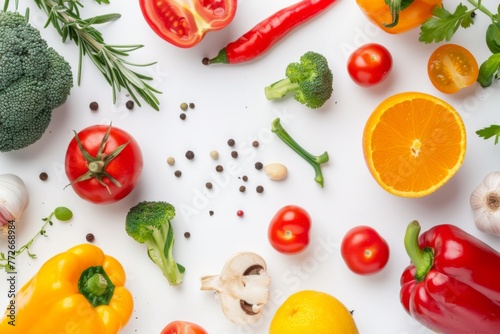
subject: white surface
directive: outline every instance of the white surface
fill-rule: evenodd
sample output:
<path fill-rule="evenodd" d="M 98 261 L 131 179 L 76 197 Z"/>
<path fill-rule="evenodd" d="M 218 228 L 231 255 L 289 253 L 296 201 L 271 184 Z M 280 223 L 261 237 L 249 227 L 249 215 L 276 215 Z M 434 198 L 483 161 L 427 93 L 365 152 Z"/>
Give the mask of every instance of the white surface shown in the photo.
<path fill-rule="evenodd" d="M 23 150 L 0 154 L 0 173 L 15 173 L 24 179 L 30 191 L 31 203 L 17 229 L 17 244 L 21 245 L 34 235 L 47 215 L 57 206 L 66 206 L 74 211 L 74 219 L 67 225 L 57 223 L 47 229 L 48 237 L 37 239 L 31 249 L 39 258 L 30 260 L 25 253 L 17 259 L 19 267 L 18 289 L 28 280 L 48 258 L 77 244 L 84 243 L 87 232 L 95 233 L 95 244 L 121 261 L 128 275 L 127 285 L 134 296 L 135 310 L 123 333 L 158 333 L 168 322 L 179 319 L 196 322 L 213 334 L 266 333 L 275 310 L 290 293 L 304 289 L 315 289 L 333 294 L 352 310 L 360 332 L 368 334 L 423 334 L 429 332 L 406 314 L 399 302 L 399 278 L 408 261 L 402 242 L 407 222 L 417 218 L 425 230 L 439 223 L 454 223 L 500 250 L 500 240 L 476 230 L 468 198 L 486 174 L 500 167 L 500 148 L 474 134 L 477 129 L 498 122 L 499 86 L 483 89 L 477 85 L 452 96 L 441 95 L 429 82 L 426 71 L 428 56 L 438 46 L 418 43 L 418 29 L 403 35 L 389 35 L 369 23 L 354 1 L 340 0 L 321 16 L 293 32 L 263 57 L 244 65 L 201 65 L 201 58 L 214 56 L 227 42 L 234 40 L 263 18 L 294 1 L 240 1 L 235 19 L 225 30 L 209 33 L 199 45 L 191 49 L 179 49 L 163 41 L 152 32 L 143 19 L 137 1 L 113 1 L 108 6 L 86 1 L 83 16 L 115 12 L 123 14 L 119 21 L 100 27 L 108 44 L 145 44 L 130 59 L 139 62 L 159 61 L 157 65 L 141 70 L 154 77 L 153 85 L 163 91 L 159 113 L 146 106 L 129 111 L 125 107 L 125 92 L 113 106 L 110 88 L 88 59 L 84 59 L 82 85 L 75 86 L 67 103 L 53 113 L 53 120 L 42 140 Z M 405 199 L 389 195 L 375 183 L 364 164 L 361 147 L 361 135 L 366 119 L 376 105 L 391 94 L 410 90 L 426 92 L 442 98 L 454 106 L 463 117 L 468 131 L 468 146 L 465 162 L 453 179 L 432 195 L 419 199 Z M 73 132 L 94 124 L 110 122 L 134 135 L 141 146 L 144 156 L 144 171 L 137 190 L 116 205 L 100 206 L 83 201 L 69 188 L 62 190 L 68 182 L 63 169 L 65 151 Z M 254 251 L 266 259 L 272 279 L 271 297 L 260 322 L 247 326 L 234 325 L 227 320 L 212 293 L 200 290 L 200 276 L 219 273 L 226 260 L 237 251 Z M 124 218 L 129 208 L 142 200 L 163 200 L 171 202 L 178 211 L 173 223 L 176 236 L 174 252 L 177 261 L 186 267 L 184 283 L 172 288 L 147 256 L 144 245 L 138 244 L 124 232 Z M 334 74 L 334 96 L 321 110 L 309 110 L 290 98 L 280 102 L 266 101 L 263 87 L 283 77 L 285 66 L 309 50 L 320 52 L 328 58 Z M 390 244 L 392 256 L 387 267 L 378 275 L 367 277 L 357 276 L 348 270 L 340 257 L 339 244 L 348 228 L 361 224 L 373 225 Z M 309 211 L 313 221 L 310 246 L 304 253 L 294 256 L 281 255 L 269 246 L 266 234 L 268 223 L 276 211 L 285 204 L 297 204 Z M 394 56 L 393 74 L 382 85 L 369 89 L 356 86 L 347 75 L 346 60 L 352 50 L 367 41 L 384 44 Z M 303 146 L 315 154 L 329 151 L 330 162 L 323 167 L 325 187 L 321 188 L 313 181 L 314 173 L 310 166 L 270 133 L 270 122 L 279 115 L 286 128 Z M 473 28 L 458 31 L 453 41 L 467 47 L 481 63 L 489 54 L 484 42 L 487 18 L 480 13 Z M 255 161 L 284 163 L 289 169 L 288 179 L 274 183 L 253 167 Z M 76 70 L 78 49 L 73 43 L 62 44 L 53 27 L 41 32 L 51 45 L 69 60 Z M 45 17 L 30 1 L 32 24 L 42 29 Z M 195 102 L 196 108 L 188 111 L 186 121 L 179 120 L 180 102 Z M 7 305 L 6 281 L 0 272 L 0 304 Z M 212 171 L 218 162 L 227 168 L 223 180 L 215 180 Z M 240 158 L 232 160 L 226 140 L 234 138 Z M 239 193 L 241 175 L 248 175 L 247 192 Z M 208 153 L 215 148 L 221 154 L 220 162 L 212 161 Z M 91 112 L 87 106 L 95 100 L 100 106 L 99 112 Z M 208 193 L 204 188 L 205 181 L 211 181 L 217 186 Z M 188 149 L 197 155 L 192 162 L 183 157 Z M 168 166 L 165 159 L 173 155 L 177 161 L 175 167 Z M 37 176 L 45 170 L 50 178 L 43 183 Z M 257 195 L 254 188 L 261 183 L 266 192 Z M 262 144 L 257 150 L 250 146 L 255 138 Z M 174 169 L 182 169 L 183 177 L 175 178 Z M 245 210 L 243 219 L 235 216 L 238 209 Z M 191 232 L 191 239 L 183 238 L 184 231 Z M 459 1 L 447 1 L 449 9 Z M 0 247 L 5 249 L 5 239 L 0 239 Z"/>

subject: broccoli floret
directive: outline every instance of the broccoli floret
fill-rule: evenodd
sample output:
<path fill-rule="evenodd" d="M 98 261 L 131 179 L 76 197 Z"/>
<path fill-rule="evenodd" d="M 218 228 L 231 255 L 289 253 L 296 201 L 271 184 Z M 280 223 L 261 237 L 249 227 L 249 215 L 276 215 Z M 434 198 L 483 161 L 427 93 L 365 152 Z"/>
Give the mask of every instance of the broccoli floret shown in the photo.
<path fill-rule="evenodd" d="M 126 225 L 125 227 L 127 234 L 140 243 L 145 243 L 147 247 L 147 251 L 150 258 L 162 271 L 170 284 L 174 286 L 182 283 L 183 275 L 186 269 L 174 260 L 173 254 L 174 238 L 174 233 L 171 222 L 175 216 L 175 208 L 170 204 L 166 202 L 156 201 L 143 201 L 130 209 L 126 217 Z"/>
<path fill-rule="evenodd" d="M 65 103 L 73 84 L 73 78 L 70 64 L 43 40 L 39 30 L 30 25 L 25 17 L 16 12 L 6 12 L 0 11 L 0 151 L 4 152 L 24 148 L 38 141 L 45 132 L 49 125 L 53 110 Z"/>
<path fill-rule="evenodd" d="M 286 78 L 276 82 L 265 88 L 265 94 L 268 100 L 280 99 L 289 93 L 294 93 L 294 99 L 310 108 L 315 109 L 320 107 L 331 97 L 333 90 L 333 77 L 332 72 L 328 65 L 327 59 L 323 55 L 310 51 L 302 55 L 300 59 L 300 63 L 290 63 L 285 70 Z"/>

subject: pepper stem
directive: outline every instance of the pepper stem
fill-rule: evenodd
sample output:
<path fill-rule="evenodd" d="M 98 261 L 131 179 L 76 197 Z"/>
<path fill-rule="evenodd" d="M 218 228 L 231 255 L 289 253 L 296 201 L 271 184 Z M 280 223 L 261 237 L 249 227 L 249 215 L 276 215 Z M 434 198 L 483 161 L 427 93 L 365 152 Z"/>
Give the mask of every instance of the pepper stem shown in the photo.
<path fill-rule="evenodd" d="M 387 28 L 391 28 L 396 26 L 399 22 L 399 16 L 401 11 L 405 9 L 412 4 L 414 0 L 385 0 L 386 3 L 389 7 L 389 9 L 391 13 L 392 18 L 392 22 L 388 24 L 384 23 L 383 25 Z"/>
<path fill-rule="evenodd" d="M 434 256 L 433 251 L 430 247 L 421 248 L 418 240 L 421 227 L 417 220 L 413 220 L 407 227 L 404 239 L 404 244 L 406 251 L 409 256 L 411 261 L 414 265 L 416 269 L 415 278 L 418 281 L 422 281 L 433 266 L 433 262 Z"/>
<path fill-rule="evenodd" d="M 204 58 L 202 61 L 203 64 L 206 65 L 217 63 L 226 64 L 230 63 L 229 62 L 227 55 L 226 48 L 222 48 L 216 56 L 210 59 L 208 58 Z"/>
<path fill-rule="evenodd" d="M 329 157 L 326 151 L 322 154 L 318 156 L 315 156 L 311 154 L 299 145 L 287 132 L 282 126 L 278 117 L 272 123 L 272 132 L 274 133 L 284 142 L 298 154 L 304 159 L 314 168 L 315 174 L 315 180 L 322 188 L 324 185 L 324 181 L 321 168 L 321 164 L 325 163 L 329 161 Z"/>
<path fill-rule="evenodd" d="M 88 268 L 82 272 L 78 282 L 78 290 L 94 308 L 101 305 L 108 305 L 114 293 L 115 286 L 110 280 L 102 266 L 94 266 Z"/>
<path fill-rule="evenodd" d="M 108 285 L 106 278 L 101 274 L 97 273 L 91 277 L 86 281 L 87 288 L 90 292 L 97 296 L 101 296 L 105 292 Z"/>

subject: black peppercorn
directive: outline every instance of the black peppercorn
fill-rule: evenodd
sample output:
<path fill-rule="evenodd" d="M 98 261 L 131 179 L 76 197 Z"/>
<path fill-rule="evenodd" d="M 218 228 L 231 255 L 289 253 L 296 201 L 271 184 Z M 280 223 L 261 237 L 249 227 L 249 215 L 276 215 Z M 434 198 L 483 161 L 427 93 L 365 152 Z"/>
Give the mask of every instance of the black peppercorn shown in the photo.
<path fill-rule="evenodd" d="M 185 120 L 186 118 L 186 114 L 185 113 L 181 113 L 179 116 L 181 120 Z"/>
<path fill-rule="evenodd" d="M 242 186 L 239 187 L 239 191 L 241 192 L 245 192 L 246 188 L 246 187 L 242 185 Z"/>
<path fill-rule="evenodd" d="M 210 216 L 213 216 L 214 215 L 214 211 L 210 210 L 209 213 Z"/>
<path fill-rule="evenodd" d="M 185 157 L 189 160 L 192 160 L 194 157 L 195 156 L 193 151 L 189 150 L 185 153 Z"/>
<path fill-rule="evenodd" d="M 263 168 L 263 164 L 261 162 L 257 162 L 255 163 L 255 167 L 257 170 L 261 170 Z"/>
<path fill-rule="evenodd" d="M 176 177 L 180 177 L 182 174 L 183 173 L 179 170 L 176 170 L 174 173 L 174 174 Z"/>
<path fill-rule="evenodd" d="M 92 233 L 88 233 L 86 236 L 86 240 L 89 242 L 93 242 L 95 238 L 93 234 Z"/>
<path fill-rule="evenodd" d="M 211 182 L 207 182 L 205 185 L 206 188 L 208 189 L 212 189 L 213 188 L 213 184 Z"/>
<path fill-rule="evenodd" d="M 43 172 L 39 174 L 39 176 L 40 180 L 45 181 L 48 179 L 48 174 L 45 172 Z"/>
<path fill-rule="evenodd" d="M 233 151 L 232 150 L 231 155 L 233 158 L 237 158 L 238 156 L 238 152 L 237 151 Z"/>
<path fill-rule="evenodd" d="M 128 110 L 132 110 L 133 109 L 135 104 L 134 105 L 134 101 L 130 100 L 129 99 L 126 103 L 126 107 Z"/>
<path fill-rule="evenodd" d="M 190 238 L 191 235 L 190 232 L 185 232 L 184 235 L 185 238 Z"/>
<path fill-rule="evenodd" d="M 95 111 L 97 111 L 99 106 L 97 102 L 95 101 L 94 101 L 90 103 L 89 106 L 90 110 Z"/>
<path fill-rule="evenodd" d="M 223 167 L 221 165 L 217 165 L 215 169 L 216 169 L 217 172 L 222 172 L 223 171 Z"/>
<path fill-rule="evenodd" d="M 247 180 L 248 182 L 248 176 L 244 175 L 242 178 L 242 180 L 246 182 Z"/>
<path fill-rule="evenodd" d="M 252 142 L 252 146 L 256 148 L 259 147 L 259 142 L 256 140 Z"/>
<path fill-rule="evenodd" d="M 257 194 L 258 193 L 262 193 L 264 190 L 263 186 L 260 185 L 256 187 Z"/>
<path fill-rule="evenodd" d="M 190 109 L 194 109 L 195 108 L 195 104 L 191 102 L 190 104 L 189 102 L 189 107 Z"/>
<path fill-rule="evenodd" d="M 229 139 L 227 142 L 227 144 L 231 147 L 233 147 L 235 144 L 235 140 L 233 139 Z"/>

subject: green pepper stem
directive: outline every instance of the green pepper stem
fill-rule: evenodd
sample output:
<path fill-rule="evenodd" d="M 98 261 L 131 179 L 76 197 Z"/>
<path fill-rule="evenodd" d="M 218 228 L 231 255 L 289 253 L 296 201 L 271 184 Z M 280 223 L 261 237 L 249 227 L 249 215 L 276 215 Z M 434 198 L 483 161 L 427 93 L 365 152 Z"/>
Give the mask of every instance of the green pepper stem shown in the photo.
<path fill-rule="evenodd" d="M 94 295 L 99 296 L 103 295 L 108 285 L 106 278 L 101 274 L 100 273 L 96 273 L 88 279 L 86 283 L 88 291 L 94 294 Z"/>
<path fill-rule="evenodd" d="M 419 223 L 415 220 L 410 223 L 407 228 L 404 239 L 404 244 L 406 251 L 409 256 L 411 261 L 416 268 L 415 279 L 418 281 L 422 281 L 433 266 L 433 261 L 434 255 L 432 249 L 427 247 L 423 249 L 420 247 L 418 239 L 421 228 Z"/>
<path fill-rule="evenodd" d="M 326 151 L 322 154 L 318 156 L 312 155 L 298 144 L 287 132 L 282 126 L 278 117 L 272 123 L 272 132 L 274 133 L 285 143 L 304 159 L 314 168 L 315 174 L 315 180 L 322 188 L 324 185 L 324 181 L 321 168 L 321 164 L 325 163 L 329 161 L 329 157 Z"/>
<path fill-rule="evenodd" d="M 114 293 L 115 287 L 102 266 L 93 266 L 86 269 L 82 272 L 78 282 L 78 289 L 81 295 L 83 295 L 92 306 L 95 307 L 102 305 L 109 305 L 111 299 Z"/>
<path fill-rule="evenodd" d="M 226 64 L 230 63 L 229 62 L 227 55 L 226 48 L 222 48 L 219 52 L 218 55 L 213 58 L 209 59 L 204 59 L 204 61 L 203 63 L 207 65 L 217 63 Z"/>
<path fill-rule="evenodd" d="M 389 9 L 391 13 L 392 18 L 392 22 L 388 24 L 384 23 L 385 28 L 391 28 L 396 26 L 399 22 L 399 15 L 401 10 L 402 10 L 401 6 L 402 0 L 389 0 L 388 3 Z"/>

